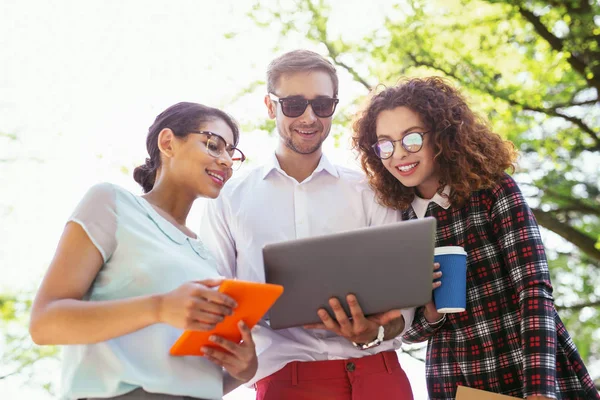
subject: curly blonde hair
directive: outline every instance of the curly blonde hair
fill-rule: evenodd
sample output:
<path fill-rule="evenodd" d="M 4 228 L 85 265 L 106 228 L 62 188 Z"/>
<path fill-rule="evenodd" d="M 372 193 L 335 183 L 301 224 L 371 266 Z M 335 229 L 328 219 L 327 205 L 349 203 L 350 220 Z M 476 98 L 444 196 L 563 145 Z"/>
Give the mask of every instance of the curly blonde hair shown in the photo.
<path fill-rule="evenodd" d="M 435 154 L 434 160 L 440 180 L 438 189 L 440 193 L 447 184 L 451 188 L 449 199 L 453 206 L 462 206 L 473 191 L 489 188 L 501 178 L 507 170 L 514 172 L 517 153 L 515 146 L 492 131 L 485 120 L 477 116 L 469 107 L 461 94 L 442 78 L 438 77 L 404 79 L 398 84 L 373 95 L 368 101 L 364 109 L 357 114 L 353 123 L 353 148 L 358 151 L 361 164 L 368 178 L 370 186 L 374 189 L 380 202 L 384 205 L 396 209 L 403 210 L 409 207 L 415 197 L 415 188 L 403 186 L 386 168 L 371 146 L 377 141 L 376 132 L 376 122 L 380 112 L 406 106 L 420 116 L 423 123 L 429 127 Z"/>

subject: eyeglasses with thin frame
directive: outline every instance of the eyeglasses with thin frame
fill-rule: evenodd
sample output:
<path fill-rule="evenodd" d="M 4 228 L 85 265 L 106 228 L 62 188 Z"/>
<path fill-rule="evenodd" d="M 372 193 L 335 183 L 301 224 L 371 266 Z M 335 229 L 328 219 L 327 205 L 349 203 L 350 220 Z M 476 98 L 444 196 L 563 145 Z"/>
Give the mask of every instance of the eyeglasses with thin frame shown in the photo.
<path fill-rule="evenodd" d="M 320 118 L 330 118 L 334 113 L 339 100 L 340 99 L 329 97 L 320 97 L 310 100 L 295 96 L 291 97 L 281 98 L 272 93 L 269 93 L 270 99 L 281 104 L 281 108 L 282 112 L 286 117 L 295 118 L 302 116 L 309 104 L 311 106 L 313 111 L 316 116 Z"/>
<path fill-rule="evenodd" d="M 406 151 L 410 153 L 415 153 L 421 150 L 423 143 L 423 136 L 430 131 L 424 132 L 412 132 L 407 134 L 400 139 L 396 140 L 392 140 L 387 138 L 381 138 L 376 143 L 371 146 L 378 157 L 384 160 L 393 156 L 395 149 L 395 145 L 398 141 Z"/>
<path fill-rule="evenodd" d="M 233 145 L 227 143 L 223 137 L 213 132 L 202 130 L 200 131 L 188 131 L 190 133 L 206 135 L 208 138 L 206 145 L 207 153 L 216 158 L 220 157 L 226 150 L 232 161 L 232 169 L 237 170 L 245 160 L 246 158 L 242 151 Z"/>

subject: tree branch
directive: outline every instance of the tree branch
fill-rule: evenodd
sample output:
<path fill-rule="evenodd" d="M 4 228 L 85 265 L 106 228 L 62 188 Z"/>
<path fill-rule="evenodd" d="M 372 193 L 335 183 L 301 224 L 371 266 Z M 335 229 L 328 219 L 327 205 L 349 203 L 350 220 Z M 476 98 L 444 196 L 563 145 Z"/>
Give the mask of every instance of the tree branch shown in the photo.
<path fill-rule="evenodd" d="M 573 205 L 569 206 L 561 206 L 559 210 L 556 210 L 557 214 L 560 211 L 561 215 L 565 215 L 571 212 L 588 215 L 591 213 L 589 211 L 590 209 L 586 207 L 581 207 L 577 205 Z M 590 214 L 598 214 L 596 213 L 598 212 L 594 211 Z"/>
<path fill-rule="evenodd" d="M 324 43 L 328 50 L 330 55 L 335 64 L 340 66 L 348 71 L 352 75 L 354 79 L 365 87 L 368 91 L 372 91 L 372 86 L 356 72 L 353 68 L 342 62 L 338 58 L 339 54 L 336 54 L 332 47 L 329 43 L 325 42 Z"/>
<path fill-rule="evenodd" d="M 10 373 L 0 376 L 0 380 L 2 380 L 14 375 L 16 375 L 19 371 L 21 369 L 17 369 L 19 370 L 16 370 Z"/>
<path fill-rule="evenodd" d="M 592 151 L 600 151 L 600 136 L 589 126 L 585 122 L 579 118 L 567 115 L 553 108 L 547 109 L 529 106 L 518 102 L 500 95 L 491 90 L 486 91 L 498 98 L 503 100 L 514 106 L 520 107 L 525 110 L 546 114 L 547 115 L 561 118 L 570 122 L 579 128 L 590 136 L 596 144 L 592 147 L 586 149 Z"/>
<path fill-rule="evenodd" d="M 600 207 L 595 207 L 592 205 L 586 203 L 580 199 L 560 194 L 556 192 L 551 189 L 546 188 L 543 189 L 546 194 L 552 198 L 555 198 L 569 203 L 571 207 L 561 207 L 559 211 L 575 211 L 598 216 L 600 217 Z"/>
<path fill-rule="evenodd" d="M 582 120 L 576 117 L 570 116 L 556 110 L 547 110 L 550 112 L 546 112 L 542 110 L 537 112 L 543 112 L 549 115 L 553 115 L 564 119 L 570 122 L 578 127 L 585 132 L 593 139 L 596 144 L 591 150 L 596 151 L 600 151 L 600 136 L 590 127 Z M 532 112 L 537 110 L 531 109 Z"/>
<path fill-rule="evenodd" d="M 593 259 L 600 260 L 600 251 L 595 246 L 597 240 L 558 220 L 552 212 L 548 212 L 537 209 L 532 209 L 533 212 L 539 224 L 545 228 L 557 234 L 573 244 Z"/>
<path fill-rule="evenodd" d="M 569 310 L 578 311 L 586 307 L 600 307 L 600 301 L 596 301 L 592 302 L 589 302 L 571 305 L 569 306 L 555 306 L 558 311 L 565 310 Z"/>
<path fill-rule="evenodd" d="M 553 108 L 547 109 L 530 106 L 500 95 L 492 89 L 484 89 L 481 91 L 492 95 L 497 98 L 505 101 L 512 105 L 519 107 L 525 110 L 536 112 L 564 119 L 572 123 L 590 136 L 596 144 L 592 147 L 587 147 L 586 150 L 593 151 L 600 151 L 600 136 L 589 126 L 585 122 L 579 118 L 567 115 Z"/>
<path fill-rule="evenodd" d="M 343 68 L 352 75 L 354 79 L 365 87 L 369 91 L 373 88 L 354 68 L 339 60 L 341 54 L 336 50 L 334 45 L 328 39 L 328 34 L 326 28 L 326 24 L 315 24 L 319 34 L 319 38 L 313 38 L 318 40 L 325 45 L 331 58 L 335 64 Z M 322 18 L 322 16 L 310 0 L 305 3 L 308 9 L 313 16 L 313 20 Z"/>
<path fill-rule="evenodd" d="M 545 25 L 541 22 L 540 18 L 521 4 L 518 8 L 519 13 L 528 21 L 532 24 L 536 32 L 549 43 L 553 49 L 559 52 L 564 50 L 564 42 L 547 29 Z M 595 87 L 600 94 L 600 77 L 594 75 L 590 79 L 588 76 L 586 70 L 587 66 L 583 61 L 576 57 L 570 52 L 567 60 L 574 70 L 578 72 L 588 83 L 590 86 Z"/>
<path fill-rule="evenodd" d="M 593 99 L 584 101 L 576 102 L 578 101 L 572 101 L 567 103 L 563 103 L 555 104 L 553 105 L 552 109 L 557 110 L 557 109 L 573 107 L 577 106 L 581 106 L 592 105 L 596 103 L 600 102 L 600 98 L 595 98 L 597 99 Z"/>

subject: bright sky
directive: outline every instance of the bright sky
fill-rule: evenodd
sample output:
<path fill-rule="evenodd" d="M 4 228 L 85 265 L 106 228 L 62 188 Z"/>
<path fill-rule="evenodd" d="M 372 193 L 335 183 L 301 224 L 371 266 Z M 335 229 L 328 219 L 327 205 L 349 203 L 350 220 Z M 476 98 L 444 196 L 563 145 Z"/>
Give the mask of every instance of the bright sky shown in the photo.
<path fill-rule="evenodd" d="M 245 14 L 254 2 L 249 0 L 137 0 L 34 1 L 30 0 L 0 0 L 0 132 L 17 136 L 15 141 L 0 137 L 0 290 L 35 290 L 54 252 L 65 221 L 86 190 L 96 182 L 111 181 L 138 193 L 140 189 L 131 177 L 131 170 L 146 157 L 145 138 L 148 127 L 161 110 L 179 101 L 193 101 L 224 108 L 243 124 L 266 117 L 262 99 L 264 87 L 238 100 L 237 95 L 245 85 L 263 77 L 268 62 L 282 52 L 302 47 L 325 53 L 296 34 L 280 40 L 276 28 L 269 31 L 257 28 Z M 358 38 L 381 23 L 389 2 L 378 0 L 367 8 L 362 0 L 346 0 L 330 20 L 330 29 L 346 38 Z M 249 157 L 258 161 L 274 148 L 275 138 L 256 132 L 243 132 L 240 146 Z M 8 398 L 49 399 L 43 391 L 21 387 L 18 379 L 0 380 L 0 392 Z M 423 364 L 402 354 L 401 361 L 411 380 L 417 399 L 425 398 Z M 334 161 L 348 165 L 354 163 L 345 143 L 337 149 L 329 139 L 324 148 Z M 341 106 L 363 91 L 341 70 Z M 253 399 L 253 391 L 242 388 L 225 398 L 230 399 Z M 38 367 L 39 373 L 54 379 L 58 377 L 55 364 Z M 196 208 L 188 224 L 197 230 L 199 213 Z M 229 40 L 223 39 L 226 33 L 236 34 Z M 272 50 L 279 43 L 280 51 Z"/>

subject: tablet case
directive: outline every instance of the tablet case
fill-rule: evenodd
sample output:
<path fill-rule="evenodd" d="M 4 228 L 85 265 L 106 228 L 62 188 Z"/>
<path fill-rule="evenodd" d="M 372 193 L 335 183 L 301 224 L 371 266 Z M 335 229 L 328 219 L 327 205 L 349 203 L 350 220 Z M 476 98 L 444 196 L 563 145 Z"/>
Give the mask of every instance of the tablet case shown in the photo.
<path fill-rule="evenodd" d="M 202 355 L 201 346 L 221 348 L 207 339 L 214 334 L 237 343 L 242 339 L 237 324 L 241 319 L 250 329 L 257 323 L 280 296 L 283 292 L 283 286 L 279 285 L 235 280 L 224 280 L 218 290 L 234 299 L 238 305 L 234 310 L 232 315 L 226 316 L 223 321 L 217 324 L 215 329 L 210 332 L 190 330 L 186 330 L 171 347 L 170 354 L 174 356 Z"/>

